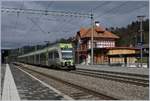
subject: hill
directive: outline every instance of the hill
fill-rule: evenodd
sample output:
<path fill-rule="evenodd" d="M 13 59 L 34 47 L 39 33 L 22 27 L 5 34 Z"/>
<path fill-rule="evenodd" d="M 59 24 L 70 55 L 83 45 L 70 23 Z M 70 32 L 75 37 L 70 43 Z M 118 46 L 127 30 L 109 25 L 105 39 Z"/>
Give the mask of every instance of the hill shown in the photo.
<path fill-rule="evenodd" d="M 119 27 L 113 28 L 114 27 L 109 28 L 109 32 L 110 31 L 119 36 L 121 38 L 117 40 L 116 45 L 119 46 L 129 46 L 131 45 L 136 46 L 140 41 L 140 33 L 139 31 L 140 27 L 140 23 L 137 21 L 135 21 L 125 27 L 117 28 Z M 143 31 L 144 29 L 143 36 L 143 44 L 149 44 L 149 19 L 147 19 L 143 21 Z"/>

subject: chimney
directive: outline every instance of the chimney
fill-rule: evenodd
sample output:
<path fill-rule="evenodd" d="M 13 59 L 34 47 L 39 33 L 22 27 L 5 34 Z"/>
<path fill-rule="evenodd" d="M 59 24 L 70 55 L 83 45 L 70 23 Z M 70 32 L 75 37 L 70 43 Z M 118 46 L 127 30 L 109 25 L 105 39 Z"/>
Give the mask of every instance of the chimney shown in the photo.
<path fill-rule="evenodd" d="M 96 28 L 97 27 L 101 26 L 100 25 L 99 21 L 95 21 Z"/>
<path fill-rule="evenodd" d="M 101 26 L 100 28 L 100 22 L 99 21 L 95 21 L 95 25 L 96 29 L 95 27 L 96 32 L 100 33 L 104 33 L 105 29 L 104 30 Z"/>

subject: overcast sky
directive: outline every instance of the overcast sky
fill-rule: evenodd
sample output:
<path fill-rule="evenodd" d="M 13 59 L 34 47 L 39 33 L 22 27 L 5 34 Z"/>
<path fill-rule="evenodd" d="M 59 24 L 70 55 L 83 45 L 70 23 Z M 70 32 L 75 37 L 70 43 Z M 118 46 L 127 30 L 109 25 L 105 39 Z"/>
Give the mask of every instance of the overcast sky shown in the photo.
<path fill-rule="evenodd" d="M 75 34 L 80 28 L 81 27 L 89 27 L 91 22 L 89 18 L 79 17 L 75 17 L 59 15 L 43 15 L 39 14 L 13 13 L 4 12 L 2 13 L 1 14 L 1 47 L 4 48 L 17 48 L 26 45 L 34 45 L 44 43 L 44 41 L 48 41 L 52 42 L 58 39 L 63 38 L 67 38 L 75 35 Z M 73 12 L 86 13 L 86 14 L 91 12 L 91 9 L 93 9 L 94 16 L 95 20 L 99 21 L 101 24 L 101 26 L 109 28 L 110 27 L 121 27 L 125 26 L 129 24 L 133 21 L 136 21 L 138 15 L 145 15 L 147 19 L 148 17 L 149 19 L 149 2 L 147 1 L 65 1 L 40 1 L 42 2 L 36 1 L 33 2 L 29 1 L 17 1 L 19 2 L 11 1 L 13 2 L 8 1 L 4 1 L 0 4 L 2 8 L 10 8 L 29 9 L 44 10 L 55 11 L 59 12 L 62 11 Z"/>

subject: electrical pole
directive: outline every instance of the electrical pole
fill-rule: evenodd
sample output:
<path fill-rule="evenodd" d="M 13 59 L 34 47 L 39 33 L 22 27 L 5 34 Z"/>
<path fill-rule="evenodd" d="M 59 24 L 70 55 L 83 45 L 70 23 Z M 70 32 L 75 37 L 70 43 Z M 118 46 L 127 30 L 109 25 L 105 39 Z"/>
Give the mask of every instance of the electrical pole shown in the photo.
<path fill-rule="evenodd" d="M 91 65 L 93 65 L 93 59 L 94 61 L 93 54 L 94 54 L 93 49 L 93 41 L 94 29 L 94 19 L 93 10 L 91 10 L 91 30 L 92 28 L 91 37 Z"/>
<path fill-rule="evenodd" d="M 139 18 L 140 24 L 140 31 L 139 29 L 140 35 L 140 62 L 142 68 L 143 58 L 143 49 L 142 51 L 143 45 L 143 24 L 142 23 L 145 16 L 141 15 L 143 16 L 137 16 L 138 20 Z"/>

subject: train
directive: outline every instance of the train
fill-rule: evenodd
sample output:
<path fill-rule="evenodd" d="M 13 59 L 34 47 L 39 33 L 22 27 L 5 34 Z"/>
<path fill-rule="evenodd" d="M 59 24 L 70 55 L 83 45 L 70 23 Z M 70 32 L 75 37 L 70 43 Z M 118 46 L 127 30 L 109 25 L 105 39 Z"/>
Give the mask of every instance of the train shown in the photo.
<path fill-rule="evenodd" d="M 71 43 L 57 43 L 57 44 L 50 46 L 47 47 L 43 49 L 28 53 L 21 55 L 17 57 L 18 62 L 26 63 L 28 64 L 44 66 L 50 68 L 60 69 L 69 70 L 75 70 L 76 68 L 74 60 L 73 47 Z"/>

